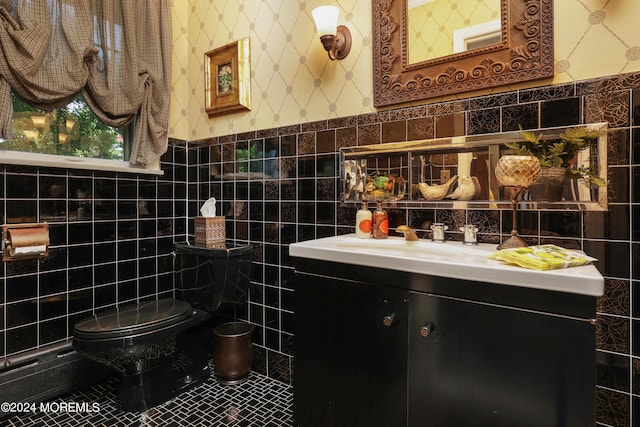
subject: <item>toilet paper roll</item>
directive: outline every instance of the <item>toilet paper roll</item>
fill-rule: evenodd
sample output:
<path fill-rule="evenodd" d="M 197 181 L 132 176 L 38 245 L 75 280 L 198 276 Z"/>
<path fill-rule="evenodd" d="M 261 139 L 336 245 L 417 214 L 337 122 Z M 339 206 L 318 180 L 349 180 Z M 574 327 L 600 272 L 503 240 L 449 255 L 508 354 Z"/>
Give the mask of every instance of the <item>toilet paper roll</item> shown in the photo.
<path fill-rule="evenodd" d="M 50 243 L 48 224 L 42 224 L 24 225 L 26 224 L 6 225 L 3 226 L 3 248 L 2 261 L 8 261 L 15 259 L 35 258 L 48 255 L 48 246 Z"/>
<path fill-rule="evenodd" d="M 50 241 L 48 228 L 44 227 L 25 227 L 21 228 L 9 229 L 7 233 L 8 235 L 9 245 L 13 248 L 23 248 L 40 246 L 44 245 L 45 246 L 49 245 Z"/>
<path fill-rule="evenodd" d="M 10 256 L 14 257 L 19 256 L 35 255 L 39 255 L 47 251 L 47 245 L 36 245 L 38 246 L 33 246 L 13 248 L 10 249 Z"/>

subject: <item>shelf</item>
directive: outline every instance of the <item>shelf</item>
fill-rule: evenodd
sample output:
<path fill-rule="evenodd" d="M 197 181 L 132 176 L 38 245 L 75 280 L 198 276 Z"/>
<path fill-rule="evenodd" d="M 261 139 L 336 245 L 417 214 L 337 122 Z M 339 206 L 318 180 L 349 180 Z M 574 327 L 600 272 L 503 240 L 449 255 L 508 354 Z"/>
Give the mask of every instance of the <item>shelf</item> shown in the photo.
<path fill-rule="evenodd" d="M 362 203 L 368 179 L 375 175 L 401 177 L 406 194 L 404 200 L 384 202 L 388 205 L 411 209 L 511 209 L 511 201 L 502 198 L 503 190 L 495 176 L 494 170 L 499 158 L 509 151 L 504 144 L 511 141 L 525 141 L 520 132 L 500 133 L 370 145 L 341 148 L 340 152 L 341 202 L 348 203 Z M 562 202 L 549 202 L 526 200 L 519 202 L 519 210 L 573 210 L 602 211 L 607 210 L 607 187 L 590 187 L 584 182 L 567 178 Z M 418 183 L 441 185 L 455 175 L 462 177 L 475 177 L 480 185 L 480 189 L 474 199 L 469 201 L 425 200 L 417 189 Z M 576 165 L 588 168 L 595 168 L 601 178 L 607 179 L 607 122 L 584 125 L 605 132 L 599 137 L 593 139 L 587 148 L 579 152 L 574 160 Z M 540 134 L 544 140 L 557 139 L 568 127 L 532 130 L 536 134 Z M 391 192 L 397 193 L 400 187 L 396 186 Z M 374 202 L 369 193 L 366 197 Z"/>

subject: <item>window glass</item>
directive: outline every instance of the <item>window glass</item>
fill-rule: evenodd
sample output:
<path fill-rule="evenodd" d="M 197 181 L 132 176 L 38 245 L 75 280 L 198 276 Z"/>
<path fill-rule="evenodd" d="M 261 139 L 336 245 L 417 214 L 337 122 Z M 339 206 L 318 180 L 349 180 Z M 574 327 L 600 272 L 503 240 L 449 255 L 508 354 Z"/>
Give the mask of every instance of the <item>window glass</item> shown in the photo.
<path fill-rule="evenodd" d="M 103 124 L 93 113 L 80 94 L 68 105 L 47 112 L 31 107 L 12 94 L 14 111 L 13 124 L 16 138 L 9 140 L 0 140 L 0 150 L 18 151 L 79 157 L 95 158 L 113 160 L 125 160 L 125 150 L 124 131 Z"/>

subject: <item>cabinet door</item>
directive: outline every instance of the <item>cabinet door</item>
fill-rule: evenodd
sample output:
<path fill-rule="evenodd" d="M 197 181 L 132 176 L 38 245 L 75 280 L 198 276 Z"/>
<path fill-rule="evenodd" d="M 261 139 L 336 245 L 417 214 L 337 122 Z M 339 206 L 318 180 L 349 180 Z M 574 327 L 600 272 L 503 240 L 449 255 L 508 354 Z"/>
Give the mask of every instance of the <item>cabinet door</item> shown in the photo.
<path fill-rule="evenodd" d="M 409 393 L 409 425 L 424 427 L 555 427 L 593 427 L 595 398 L 595 327 L 586 321 L 422 294 L 411 294 L 410 300 L 408 389 Z"/>
<path fill-rule="evenodd" d="M 408 311 L 407 292 L 337 279 L 300 273 L 296 273 L 295 304 L 296 328 L 294 342 L 294 418 L 298 426 L 349 426 L 386 426 L 393 427 L 406 426 L 407 317 Z"/>

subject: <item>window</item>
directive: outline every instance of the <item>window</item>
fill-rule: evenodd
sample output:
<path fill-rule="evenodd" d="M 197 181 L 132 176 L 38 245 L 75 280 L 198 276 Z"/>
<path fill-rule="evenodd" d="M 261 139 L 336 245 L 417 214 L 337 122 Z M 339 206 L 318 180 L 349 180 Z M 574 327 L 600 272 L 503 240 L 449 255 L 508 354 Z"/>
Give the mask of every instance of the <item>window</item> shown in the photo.
<path fill-rule="evenodd" d="M 159 161 L 168 144 L 168 123 L 171 74 L 171 2 L 167 0 L 114 0 L 107 2 L 67 2 L 63 0 L 50 0 L 46 2 L 24 2 L 20 0 L 9 0 L 11 16 L 0 14 L 0 34 L 5 41 L 0 48 L 0 64 L 6 84 L 0 85 L 0 139 L 0 162 L 4 163 L 106 170 L 124 170 L 160 174 Z"/>
<path fill-rule="evenodd" d="M 31 107 L 12 94 L 14 112 L 12 120 L 16 138 L 0 141 L 0 149 L 14 151 L 115 160 L 125 161 L 125 146 L 123 132 L 102 123 L 93 113 L 80 94 L 65 107 L 58 108 L 48 112 Z"/>
<path fill-rule="evenodd" d="M 16 138 L 10 139 L 0 139 L 0 163 L 23 165 L 111 171 L 121 171 L 151 174 L 163 174 L 159 167 L 159 162 L 146 168 L 135 167 L 128 163 L 131 145 L 135 117 L 131 124 L 123 128 L 115 128 L 102 123 L 91 110 L 80 94 L 68 105 L 49 111 L 43 111 L 28 105 L 12 92 L 12 99 L 14 111 L 12 122 Z"/>

